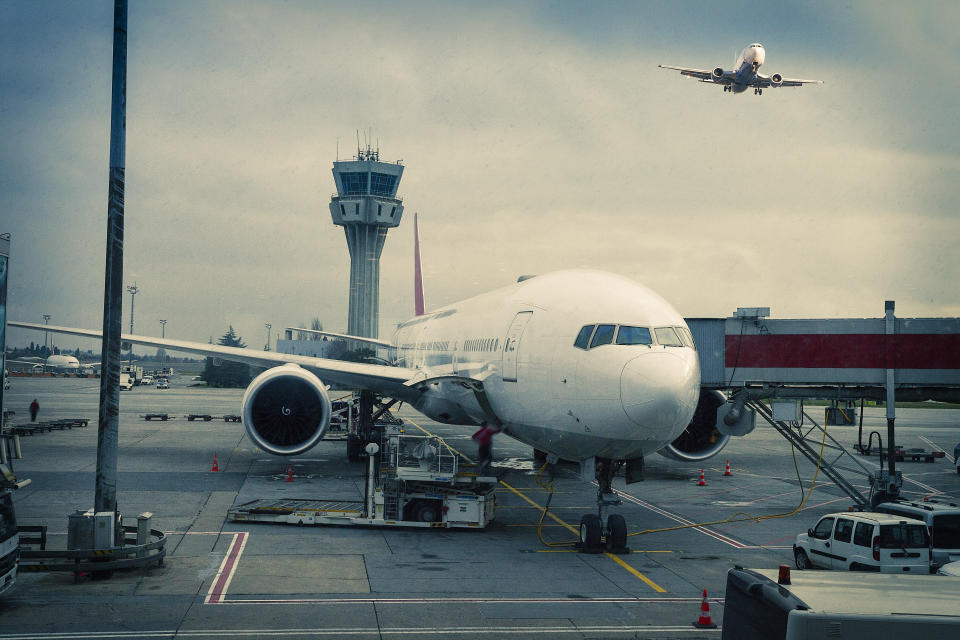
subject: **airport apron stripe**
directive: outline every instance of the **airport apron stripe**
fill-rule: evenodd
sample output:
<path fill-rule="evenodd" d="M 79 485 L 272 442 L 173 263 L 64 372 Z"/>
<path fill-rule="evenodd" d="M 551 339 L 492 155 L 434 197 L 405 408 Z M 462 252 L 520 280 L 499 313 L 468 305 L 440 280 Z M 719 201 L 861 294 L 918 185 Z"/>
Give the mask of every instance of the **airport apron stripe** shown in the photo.
<path fill-rule="evenodd" d="M 730 368 L 845 368 L 886 369 L 887 336 L 883 334 L 805 334 L 769 335 L 727 335 L 725 342 L 725 367 Z M 960 369 L 960 334 L 897 334 L 891 336 L 895 369 Z"/>

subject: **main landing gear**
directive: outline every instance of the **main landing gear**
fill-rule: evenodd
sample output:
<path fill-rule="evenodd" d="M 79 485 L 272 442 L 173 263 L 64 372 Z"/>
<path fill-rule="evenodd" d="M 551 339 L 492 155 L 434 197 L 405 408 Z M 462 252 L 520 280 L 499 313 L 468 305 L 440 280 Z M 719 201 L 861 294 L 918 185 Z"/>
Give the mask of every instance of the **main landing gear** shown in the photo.
<path fill-rule="evenodd" d="M 597 513 L 585 514 L 581 519 L 578 547 L 582 553 L 599 553 L 604 552 L 621 554 L 628 553 L 626 522 L 621 514 L 608 514 L 605 528 L 603 519 L 605 507 L 620 505 L 622 502 L 612 488 L 612 480 L 624 462 L 598 458 L 595 462 L 595 473 L 598 486 L 597 503 Z"/>
<path fill-rule="evenodd" d="M 755 88 L 755 95 L 762 95 L 762 89 L 760 88 Z"/>

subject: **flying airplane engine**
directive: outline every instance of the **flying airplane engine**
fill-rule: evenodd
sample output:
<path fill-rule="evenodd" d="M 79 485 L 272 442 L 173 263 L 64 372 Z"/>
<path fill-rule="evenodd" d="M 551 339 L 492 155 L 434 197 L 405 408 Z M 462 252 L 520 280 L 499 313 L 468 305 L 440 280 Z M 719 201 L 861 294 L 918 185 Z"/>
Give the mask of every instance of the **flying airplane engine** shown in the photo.
<path fill-rule="evenodd" d="M 724 70 L 720 67 L 718 67 L 713 70 L 712 74 L 715 80 L 716 79 L 717 80 L 721 79 L 724 75 Z"/>
<path fill-rule="evenodd" d="M 717 416 L 717 409 L 726 402 L 725 396 L 717 391 L 702 390 L 698 404 L 691 422 L 680 436 L 658 452 L 666 457 L 683 462 L 697 462 L 705 460 L 719 453 L 729 440 L 730 436 L 721 434 L 716 428 Z"/>
<path fill-rule="evenodd" d="M 331 405 L 326 386 L 312 373 L 293 363 L 270 368 L 256 377 L 246 389 L 242 402 L 242 415 L 247 434 L 260 449 L 273 454 L 290 456 L 301 454 L 316 445 L 323 437 L 329 426 L 331 414 Z"/>
<path fill-rule="evenodd" d="M 770 82 L 772 87 L 778 87 L 782 85 L 783 79 L 781 74 L 775 73 L 770 78 Z"/>

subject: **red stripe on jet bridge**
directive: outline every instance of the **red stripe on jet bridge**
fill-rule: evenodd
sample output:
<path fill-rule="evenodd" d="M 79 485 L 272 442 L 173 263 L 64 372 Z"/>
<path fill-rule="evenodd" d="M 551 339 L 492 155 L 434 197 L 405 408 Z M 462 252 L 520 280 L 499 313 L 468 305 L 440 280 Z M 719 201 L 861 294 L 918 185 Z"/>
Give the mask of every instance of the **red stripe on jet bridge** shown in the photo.
<path fill-rule="evenodd" d="M 727 335 L 725 342 L 725 367 L 730 368 L 848 368 L 887 369 L 886 350 L 887 335 L 882 334 L 805 334 L 769 335 Z M 960 334 L 897 334 L 889 337 L 893 342 L 893 354 L 896 369 L 960 369 Z"/>

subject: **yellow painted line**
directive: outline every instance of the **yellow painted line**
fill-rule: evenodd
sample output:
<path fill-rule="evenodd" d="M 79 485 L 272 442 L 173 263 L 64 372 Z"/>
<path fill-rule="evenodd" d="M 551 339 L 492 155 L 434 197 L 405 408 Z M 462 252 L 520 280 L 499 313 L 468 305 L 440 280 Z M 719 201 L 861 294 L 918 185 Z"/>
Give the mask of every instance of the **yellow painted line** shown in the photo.
<path fill-rule="evenodd" d="M 604 554 L 609 557 L 633 575 L 641 580 L 653 589 L 659 593 L 664 593 L 667 591 L 661 587 L 632 567 L 616 555 L 609 553 Z"/>
<path fill-rule="evenodd" d="M 544 508 L 510 485 L 502 480 L 499 483 L 523 499 L 531 505 L 543 512 Z M 579 529 L 575 528 L 562 520 L 549 511 L 546 515 L 562 526 L 568 529 L 579 537 L 580 534 Z"/>
<path fill-rule="evenodd" d="M 476 464 L 476 461 L 475 461 L 461 452 L 447 444 L 442 438 L 439 439 L 452 451 L 471 464 Z M 404 422 L 408 422 L 425 434 L 431 437 L 439 437 L 423 428 L 412 420 L 408 418 L 404 418 Z"/>

